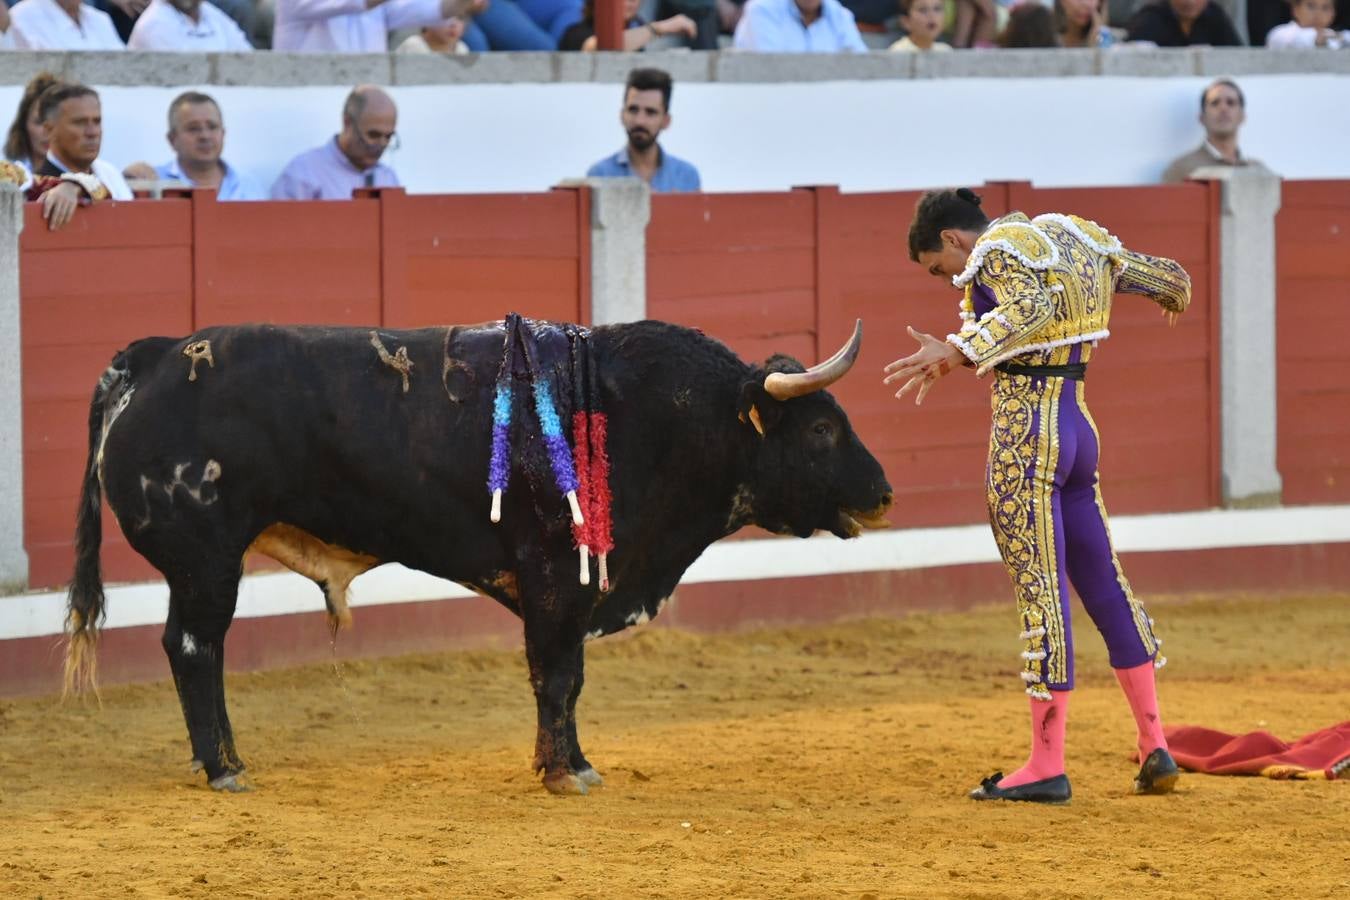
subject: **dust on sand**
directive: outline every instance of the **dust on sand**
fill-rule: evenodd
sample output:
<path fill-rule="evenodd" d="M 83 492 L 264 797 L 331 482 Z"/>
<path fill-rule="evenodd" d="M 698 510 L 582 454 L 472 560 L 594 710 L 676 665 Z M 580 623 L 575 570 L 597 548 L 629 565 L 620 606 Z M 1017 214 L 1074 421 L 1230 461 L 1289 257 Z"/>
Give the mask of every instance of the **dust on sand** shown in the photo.
<path fill-rule="evenodd" d="M 1350 784 L 1186 775 L 1170 797 L 1131 796 L 1133 723 L 1086 617 L 1079 608 L 1079 687 L 1070 706 L 1069 749 L 1075 800 L 1063 808 L 972 802 L 964 794 L 991 770 L 1015 768 L 1025 758 L 1026 704 L 1018 676 L 1018 623 L 1009 606 L 974 612 L 707 636 L 654 628 L 590 645 L 580 724 L 583 747 L 608 783 L 585 798 L 551 797 L 531 773 L 534 711 L 520 652 L 459 652 L 227 677 L 237 741 L 257 791 L 243 795 L 217 795 L 187 769 L 190 752 L 171 683 L 105 690 L 102 709 L 40 698 L 0 704 L 0 895 L 27 897 L 407 897 L 411 896 L 700 897 L 1326 897 L 1350 894 Z M 1347 718 L 1350 707 L 1350 596 L 1279 600 L 1216 598 L 1151 604 L 1170 662 L 1160 675 L 1164 719 L 1241 731 L 1264 727 L 1287 739 Z"/>

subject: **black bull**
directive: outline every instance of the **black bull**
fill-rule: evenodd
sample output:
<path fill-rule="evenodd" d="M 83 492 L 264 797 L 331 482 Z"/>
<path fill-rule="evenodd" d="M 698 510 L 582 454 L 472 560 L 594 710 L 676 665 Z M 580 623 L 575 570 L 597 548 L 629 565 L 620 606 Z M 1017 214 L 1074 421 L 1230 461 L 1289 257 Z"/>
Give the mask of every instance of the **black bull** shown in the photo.
<path fill-rule="evenodd" d="M 574 709 L 583 684 L 583 642 L 654 617 L 688 567 L 710 544 L 748 524 L 803 537 L 821 529 L 846 538 L 882 524 L 893 497 L 880 465 L 858 439 L 842 409 L 823 388 L 843 374 L 857 357 L 861 329 L 835 357 L 806 371 L 789 357 L 775 356 L 763 367 L 746 365 L 722 344 L 691 329 L 650 321 L 593 328 L 586 339 L 601 409 L 608 415 L 614 547 L 609 559 L 610 589 L 581 584 L 568 507 L 551 480 L 523 364 L 514 368 L 511 477 L 498 524 L 490 524 L 487 486 L 496 382 L 506 334 L 503 323 L 403 331 L 344 328 L 248 326 L 208 328 L 189 337 L 141 339 L 117 355 L 94 392 L 89 421 L 89 459 L 78 516 L 75 572 L 70 591 L 67 687 L 92 680 L 93 651 L 105 604 L 99 566 L 101 487 L 128 541 L 163 574 L 171 591 L 164 644 L 182 706 L 194 756 L 213 787 L 230 790 L 244 787 L 225 705 L 222 656 L 247 551 L 262 552 L 320 584 L 333 625 L 348 623 L 347 588 L 354 576 L 387 561 L 456 581 L 497 601 L 523 619 L 527 661 L 539 712 L 535 764 L 549 790 L 580 793 L 601 781 L 578 744 Z M 540 370 L 562 387 L 571 383 L 569 339 L 562 326 L 530 322 Z M 571 422 L 571 392 L 559 388 L 555 397 L 561 421 Z"/>

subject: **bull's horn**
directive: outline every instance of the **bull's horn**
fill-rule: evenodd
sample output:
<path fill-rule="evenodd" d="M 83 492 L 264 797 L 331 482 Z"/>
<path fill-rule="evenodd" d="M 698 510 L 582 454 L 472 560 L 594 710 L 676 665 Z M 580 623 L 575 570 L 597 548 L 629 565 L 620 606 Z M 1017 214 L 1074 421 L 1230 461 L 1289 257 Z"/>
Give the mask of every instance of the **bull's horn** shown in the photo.
<path fill-rule="evenodd" d="M 765 391 L 776 400 L 786 400 L 827 388 L 846 374 L 854 363 L 860 351 L 862 331 L 862 319 L 857 319 L 853 335 L 844 346 L 829 359 L 814 366 L 802 373 L 769 373 L 764 380 Z"/>

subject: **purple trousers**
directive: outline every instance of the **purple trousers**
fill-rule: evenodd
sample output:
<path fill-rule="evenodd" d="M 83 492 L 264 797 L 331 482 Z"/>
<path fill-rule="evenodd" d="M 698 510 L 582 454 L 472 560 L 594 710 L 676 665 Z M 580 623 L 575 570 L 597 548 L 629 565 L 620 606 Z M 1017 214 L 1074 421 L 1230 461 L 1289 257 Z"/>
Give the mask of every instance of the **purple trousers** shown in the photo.
<path fill-rule="evenodd" d="M 1084 382 L 1055 377 L 997 374 L 994 378 L 987 488 L 991 524 L 1003 560 L 1011 578 L 1023 624 L 1023 679 L 1031 696 L 1048 700 L 1050 690 L 1072 690 L 1074 678 L 1074 656 L 1067 587 L 1071 584 L 1106 643 L 1112 668 L 1129 668 L 1155 658 L 1159 648 L 1146 612 L 1134 596 L 1113 549 L 1097 471 L 1099 447 L 1097 430 L 1084 400 Z M 1060 348 L 1054 356 L 1078 361 L 1080 347 Z"/>

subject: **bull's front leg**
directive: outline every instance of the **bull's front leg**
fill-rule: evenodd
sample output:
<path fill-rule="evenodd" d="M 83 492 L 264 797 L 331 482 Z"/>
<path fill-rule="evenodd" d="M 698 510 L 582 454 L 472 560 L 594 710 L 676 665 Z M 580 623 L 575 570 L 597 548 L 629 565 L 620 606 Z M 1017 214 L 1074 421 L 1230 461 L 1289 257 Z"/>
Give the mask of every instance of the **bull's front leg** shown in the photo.
<path fill-rule="evenodd" d="M 574 690 L 580 683 L 581 637 L 559 623 L 550 626 L 537 622 L 533 625 L 526 620 L 526 650 L 531 682 L 536 700 L 538 715 L 536 746 L 534 761 L 535 772 L 543 772 L 543 784 L 549 791 L 559 794 L 585 794 L 588 787 L 573 766 L 573 756 L 581 757 L 572 739 L 574 728 L 569 728 L 569 713 L 574 701 Z"/>
<path fill-rule="evenodd" d="M 604 782 L 601 776 L 584 756 L 578 740 L 576 721 L 576 704 L 581 692 L 584 681 L 584 643 L 576 649 L 575 675 L 571 692 L 568 699 L 567 712 L 566 737 L 570 746 L 570 762 L 573 770 L 582 783 L 588 786 L 602 786 Z"/>

